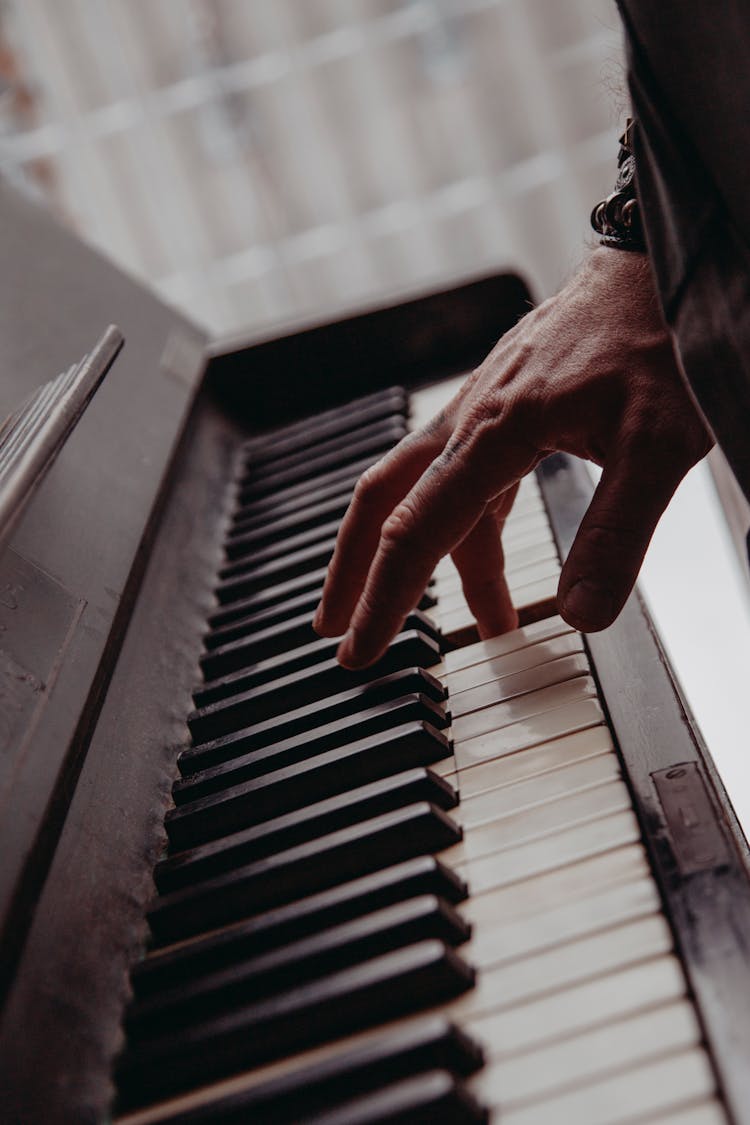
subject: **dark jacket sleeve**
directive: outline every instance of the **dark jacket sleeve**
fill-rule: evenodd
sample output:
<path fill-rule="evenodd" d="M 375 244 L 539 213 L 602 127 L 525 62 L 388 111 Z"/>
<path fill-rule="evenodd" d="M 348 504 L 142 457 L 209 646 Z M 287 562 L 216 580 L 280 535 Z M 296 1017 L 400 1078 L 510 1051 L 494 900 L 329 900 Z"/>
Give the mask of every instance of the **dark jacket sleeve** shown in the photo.
<path fill-rule="evenodd" d="M 746 494 L 750 498 L 750 122 L 750 4 L 743 3 L 698 4 L 684 0 L 619 0 L 628 47 L 628 73 L 633 110 L 638 122 L 635 138 L 638 195 L 650 254 L 666 318 L 673 330 L 686 375 Z"/>

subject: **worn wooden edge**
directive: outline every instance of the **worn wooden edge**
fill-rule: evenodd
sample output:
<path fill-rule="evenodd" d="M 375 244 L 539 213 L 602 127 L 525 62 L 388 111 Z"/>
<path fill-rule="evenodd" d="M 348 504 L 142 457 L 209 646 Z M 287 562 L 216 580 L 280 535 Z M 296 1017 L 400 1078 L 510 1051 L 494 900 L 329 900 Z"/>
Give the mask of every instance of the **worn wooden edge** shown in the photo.
<path fill-rule="evenodd" d="M 703 1029 L 716 1078 L 734 1125 L 750 1124 L 750 916 L 749 848 L 715 765 L 687 707 L 642 600 L 634 591 L 616 622 L 608 630 L 585 637 L 611 725 L 654 872 Z M 708 831 L 715 834 L 715 859 L 687 873 L 681 856 L 680 823 L 669 824 L 653 776 L 693 762 L 702 779 L 715 820 Z M 594 488 L 583 462 L 557 453 L 541 464 L 537 474 L 562 560 L 567 555 Z"/>
<path fill-rule="evenodd" d="M 111 1066 L 123 1042 L 122 1017 L 129 995 L 129 971 L 143 953 L 147 938 L 146 909 L 154 893 L 152 870 L 165 845 L 164 820 L 179 751 L 188 742 L 187 715 L 224 532 L 239 437 L 236 428 L 202 396 L 173 463 L 165 496 L 153 515 L 159 516 L 135 605 L 80 772 L 0 1023 L 0 1103 L 9 1120 L 66 1125 L 69 1121 L 107 1121 L 113 1093 Z"/>
<path fill-rule="evenodd" d="M 0 753 L 13 770 L 4 775 L 0 803 L 0 1002 L 2 1006 L 52 861 L 149 554 L 170 465 L 205 364 L 202 333 L 62 226 L 37 202 L 0 181 L 0 230 L 5 268 L 0 273 L 0 397 L 3 415 L 15 412 L 21 402 L 74 359 L 89 353 L 94 380 L 98 361 L 88 351 L 104 326 L 114 320 L 129 341 L 64 443 L 48 472 L 33 475 L 36 487 L 1 555 L 4 579 L 9 570 L 28 574 L 30 583 L 4 591 L 16 624 L 2 631 L 3 730 Z M 58 601 L 72 606 L 67 628 L 58 628 L 32 600 L 32 583 L 46 584 Z M 14 686 L 26 683 L 34 704 L 16 711 L 8 696 L 19 698 Z M 104 359 L 115 338 L 110 334 L 99 359 Z M 170 365 L 161 361 L 171 340 Z"/>

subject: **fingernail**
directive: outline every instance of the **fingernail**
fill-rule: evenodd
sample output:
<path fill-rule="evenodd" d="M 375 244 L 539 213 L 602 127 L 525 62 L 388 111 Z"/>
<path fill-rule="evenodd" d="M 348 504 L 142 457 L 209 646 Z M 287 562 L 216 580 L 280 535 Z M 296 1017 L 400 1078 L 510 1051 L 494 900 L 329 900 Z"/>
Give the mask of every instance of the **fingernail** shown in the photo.
<path fill-rule="evenodd" d="M 583 631 L 593 632 L 607 627 L 616 616 L 616 606 L 614 598 L 609 590 L 583 578 L 573 585 L 564 597 L 561 606 L 561 612 L 568 623 Z"/>
<path fill-rule="evenodd" d="M 312 621 L 312 627 L 316 633 L 322 634 L 322 632 L 324 625 L 324 620 L 321 606 L 319 605 L 315 612 Z"/>

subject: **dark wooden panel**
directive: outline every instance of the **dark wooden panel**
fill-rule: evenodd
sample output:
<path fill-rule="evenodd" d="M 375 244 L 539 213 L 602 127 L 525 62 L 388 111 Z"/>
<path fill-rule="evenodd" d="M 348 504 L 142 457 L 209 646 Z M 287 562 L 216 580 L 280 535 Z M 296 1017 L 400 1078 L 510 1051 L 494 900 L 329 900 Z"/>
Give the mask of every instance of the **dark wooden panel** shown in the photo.
<path fill-rule="evenodd" d="M 254 427 L 271 426 L 396 383 L 410 386 L 468 370 L 481 361 L 500 336 L 531 308 L 530 293 L 520 277 L 509 273 L 472 280 L 449 290 L 346 317 L 333 324 L 301 324 L 280 338 L 231 342 L 214 348 L 208 374 L 211 384 L 233 411 Z"/>
<path fill-rule="evenodd" d="M 231 425 L 207 403 L 202 403 L 177 466 L 165 511 L 113 678 L 86 756 L 0 1024 L 0 1098 L 3 1120 L 54 1125 L 105 1120 L 112 1093 L 110 1070 L 122 1038 L 120 1023 L 127 995 L 129 968 L 139 957 L 146 938 L 145 912 L 154 889 L 151 874 L 165 841 L 163 822 L 179 751 L 187 741 L 185 718 L 191 706 L 191 689 L 198 676 L 198 655 L 224 530 L 231 464 L 238 440 Z"/>
<path fill-rule="evenodd" d="M 17 727 L 8 728 L 0 756 L 15 752 L 13 777 L 0 794 L 0 994 L 6 985 L 34 909 L 129 613 L 148 549 L 152 516 L 202 369 L 202 337 L 191 326 L 54 221 L 40 206 L 0 183 L 0 241 L 4 263 L 0 276 L 0 418 L 16 407 L 33 390 L 87 353 L 109 323 L 117 322 L 126 336 L 125 347 L 22 518 L 11 541 L 13 563 L 55 591 L 56 603 L 76 606 L 67 627 L 54 625 L 34 701 L 33 734 L 21 748 L 7 744 L 17 737 Z M 0 652 L 15 660 L 8 637 L 0 637 Z M 43 601 L 33 613 L 25 628 L 35 628 L 34 613 L 45 614 Z"/>

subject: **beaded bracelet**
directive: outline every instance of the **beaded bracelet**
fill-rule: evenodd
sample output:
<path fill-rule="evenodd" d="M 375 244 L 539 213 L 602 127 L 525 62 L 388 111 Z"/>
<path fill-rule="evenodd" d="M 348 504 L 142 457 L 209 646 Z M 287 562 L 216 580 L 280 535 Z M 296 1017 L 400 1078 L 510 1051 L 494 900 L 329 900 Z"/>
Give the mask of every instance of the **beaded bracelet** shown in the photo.
<path fill-rule="evenodd" d="M 591 215 L 591 226 L 601 236 L 600 244 L 626 250 L 645 252 L 646 248 L 635 189 L 635 159 L 632 149 L 633 119 L 628 117 L 625 130 L 619 141 L 618 172 L 614 190 L 610 195 L 595 206 Z"/>

